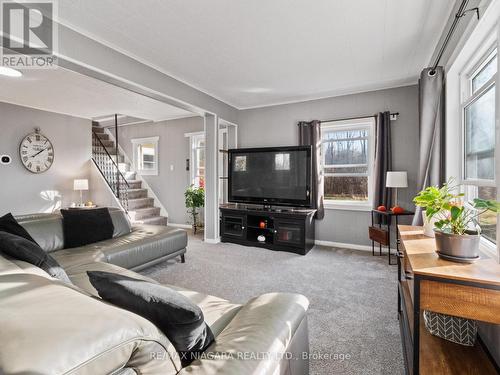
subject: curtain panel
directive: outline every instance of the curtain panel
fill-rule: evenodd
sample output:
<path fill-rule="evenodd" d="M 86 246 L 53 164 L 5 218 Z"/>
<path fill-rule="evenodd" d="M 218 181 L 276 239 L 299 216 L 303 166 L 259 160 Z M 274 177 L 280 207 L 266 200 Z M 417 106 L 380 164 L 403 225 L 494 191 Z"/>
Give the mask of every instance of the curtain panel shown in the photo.
<path fill-rule="evenodd" d="M 321 163 L 321 151 L 322 147 L 321 132 L 321 122 L 317 120 L 309 122 L 298 122 L 299 132 L 299 145 L 312 145 L 312 172 L 311 172 L 313 184 L 311 194 L 311 198 L 313 206 L 316 210 L 316 219 L 324 219 L 324 206 L 323 202 L 324 196 L 324 181 Z"/>
<path fill-rule="evenodd" d="M 440 185 L 445 182 L 445 158 L 444 113 L 445 94 L 444 87 L 444 71 L 442 67 L 437 67 L 434 74 L 430 74 L 432 68 L 427 68 L 422 71 L 419 81 L 419 164 L 417 186 L 418 191 L 422 190 L 429 186 Z M 422 225 L 422 209 L 418 206 L 415 211 L 415 215 L 413 219 L 413 225 Z"/>

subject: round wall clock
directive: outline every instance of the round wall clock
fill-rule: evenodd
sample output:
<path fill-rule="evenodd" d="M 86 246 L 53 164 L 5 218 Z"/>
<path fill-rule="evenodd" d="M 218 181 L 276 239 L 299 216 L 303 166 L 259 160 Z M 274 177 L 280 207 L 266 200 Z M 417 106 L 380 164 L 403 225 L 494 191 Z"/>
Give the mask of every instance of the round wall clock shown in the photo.
<path fill-rule="evenodd" d="M 48 170 L 52 166 L 54 159 L 54 150 L 52 145 L 48 138 L 41 134 L 39 128 L 36 128 L 34 133 L 28 134 L 22 141 L 19 149 L 21 160 L 26 169 L 33 173 L 42 173 Z"/>

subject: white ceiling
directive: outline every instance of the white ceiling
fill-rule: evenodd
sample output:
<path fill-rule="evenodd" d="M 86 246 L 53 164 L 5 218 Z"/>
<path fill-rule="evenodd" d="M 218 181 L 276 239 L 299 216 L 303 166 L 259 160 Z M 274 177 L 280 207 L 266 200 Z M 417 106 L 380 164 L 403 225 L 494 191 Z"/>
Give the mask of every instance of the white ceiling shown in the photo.
<path fill-rule="evenodd" d="M 123 0 L 119 2 L 111 0 L 75 0 L 59 2 L 59 17 L 64 24 L 137 58 L 176 78 L 239 108 L 245 108 L 338 95 L 347 93 L 415 83 L 418 74 L 428 63 L 454 4 L 454 0 L 174 0 Z"/>
<path fill-rule="evenodd" d="M 24 70 L 22 78 L 11 78 L 0 75 L 0 102 L 6 102 L 69 115 L 90 119 L 103 116 L 107 116 L 117 113 L 139 118 L 157 121 L 194 115 L 192 113 L 153 99 L 118 87 L 90 77 L 61 68 L 55 69 L 40 69 Z"/>

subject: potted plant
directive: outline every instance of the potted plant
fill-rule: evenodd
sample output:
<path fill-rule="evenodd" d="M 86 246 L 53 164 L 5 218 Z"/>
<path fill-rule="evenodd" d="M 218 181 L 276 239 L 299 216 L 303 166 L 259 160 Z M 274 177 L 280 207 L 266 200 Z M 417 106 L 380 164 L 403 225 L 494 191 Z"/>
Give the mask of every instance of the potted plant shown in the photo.
<path fill-rule="evenodd" d="M 194 235 L 197 231 L 197 228 L 201 226 L 197 220 L 198 214 L 198 209 L 204 206 L 204 187 L 202 186 L 196 187 L 192 185 L 188 187 L 185 193 L 185 204 L 189 214 L 191 216 Z"/>
<path fill-rule="evenodd" d="M 433 186 L 427 188 L 420 192 L 413 200 L 416 205 L 425 209 L 425 216 L 428 221 L 434 220 L 434 230 L 436 241 L 436 246 L 438 254 L 448 259 L 465 260 L 472 260 L 478 257 L 479 246 L 481 229 L 478 222 L 478 217 L 486 211 L 498 212 L 500 208 L 500 204 L 495 201 L 476 198 L 471 202 L 466 204 L 463 200 L 464 194 L 458 193 L 459 185 L 453 184 L 453 180 L 450 180 L 441 187 Z"/>

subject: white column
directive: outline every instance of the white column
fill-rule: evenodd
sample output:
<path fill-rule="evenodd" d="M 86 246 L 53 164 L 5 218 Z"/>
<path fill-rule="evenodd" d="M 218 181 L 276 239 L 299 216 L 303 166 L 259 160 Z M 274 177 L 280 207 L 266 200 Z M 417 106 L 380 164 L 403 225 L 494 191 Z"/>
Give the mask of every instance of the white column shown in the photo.
<path fill-rule="evenodd" d="M 205 241 L 211 243 L 217 243 L 219 240 L 219 219 L 218 196 L 218 121 L 217 116 L 212 114 L 206 114 L 205 117 L 205 231 L 204 233 Z"/>

